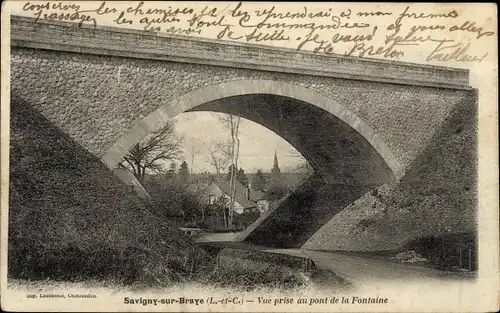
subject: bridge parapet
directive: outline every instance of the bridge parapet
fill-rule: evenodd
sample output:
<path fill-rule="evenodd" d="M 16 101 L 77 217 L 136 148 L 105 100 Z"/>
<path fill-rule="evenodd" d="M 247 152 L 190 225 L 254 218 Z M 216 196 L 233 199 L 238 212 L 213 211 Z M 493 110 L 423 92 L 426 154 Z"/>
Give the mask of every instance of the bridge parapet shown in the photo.
<path fill-rule="evenodd" d="M 94 54 L 191 63 L 243 68 L 276 72 L 393 83 L 411 85 L 459 89 L 469 89 L 469 70 L 404 62 L 338 55 L 325 55 L 291 49 L 236 42 L 231 42 L 162 33 L 156 33 L 130 29 L 100 26 L 83 25 L 79 27 L 76 23 L 40 20 L 35 22 L 35 18 L 11 16 L 11 42 L 12 46 Z"/>

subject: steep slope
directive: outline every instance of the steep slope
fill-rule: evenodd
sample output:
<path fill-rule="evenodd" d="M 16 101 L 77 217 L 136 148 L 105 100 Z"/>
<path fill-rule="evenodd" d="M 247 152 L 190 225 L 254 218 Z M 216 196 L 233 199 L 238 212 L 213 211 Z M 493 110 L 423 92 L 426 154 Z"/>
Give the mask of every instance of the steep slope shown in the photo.
<path fill-rule="evenodd" d="M 21 99 L 14 94 L 11 101 L 9 232 L 9 278 L 81 280 L 89 278 L 108 279 L 129 283 L 138 282 L 164 284 L 189 276 L 206 264 L 205 255 L 196 248 L 190 240 L 152 212 L 146 204 L 139 199 L 124 185 L 94 156 L 77 144 Z"/>

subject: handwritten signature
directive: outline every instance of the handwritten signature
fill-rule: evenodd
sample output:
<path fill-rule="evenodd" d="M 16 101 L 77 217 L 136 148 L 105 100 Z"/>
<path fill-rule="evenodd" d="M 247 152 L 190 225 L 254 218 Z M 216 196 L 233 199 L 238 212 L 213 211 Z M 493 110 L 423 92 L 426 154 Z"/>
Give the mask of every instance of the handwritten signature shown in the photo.
<path fill-rule="evenodd" d="M 465 45 L 461 43 L 456 43 L 447 45 L 444 41 L 438 44 L 431 53 L 427 56 L 426 60 L 429 61 L 435 60 L 444 62 L 452 60 L 460 62 L 481 62 L 485 59 L 488 54 L 487 52 L 481 56 L 471 55 L 467 54 L 468 50 L 471 46 L 471 42 Z"/>

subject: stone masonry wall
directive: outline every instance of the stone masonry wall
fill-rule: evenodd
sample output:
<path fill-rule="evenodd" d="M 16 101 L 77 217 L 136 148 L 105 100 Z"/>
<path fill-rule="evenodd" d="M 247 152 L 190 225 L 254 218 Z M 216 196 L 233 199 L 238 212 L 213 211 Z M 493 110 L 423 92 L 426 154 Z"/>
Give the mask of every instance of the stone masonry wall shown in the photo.
<path fill-rule="evenodd" d="M 471 91 L 466 90 L 411 86 L 305 75 L 291 74 L 214 66 L 84 54 L 13 47 L 11 53 L 11 81 L 13 93 L 30 103 L 45 116 L 91 152 L 101 157 L 111 145 L 141 119 L 159 107 L 195 89 L 224 82 L 249 79 L 281 81 L 306 87 L 339 103 L 363 119 L 387 145 L 403 167 L 408 166 L 424 149 L 441 126 L 442 122 Z"/>
<path fill-rule="evenodd" d="M 402 180 L 398 184 L 384 185 L 367 193 L 334 217 L 306 242 L 303 247 L 310 249 L 361 251 L 370 251 L 399 249 L 412 240 L 430 236 L 439 237 L 465 233 L 475 235 L 477 231 L 477 129 L 477 104 L 472 94 L 470 99 L 461 103 L 445 121 L 433 140 L 422 152 L 410 166 Z"/>

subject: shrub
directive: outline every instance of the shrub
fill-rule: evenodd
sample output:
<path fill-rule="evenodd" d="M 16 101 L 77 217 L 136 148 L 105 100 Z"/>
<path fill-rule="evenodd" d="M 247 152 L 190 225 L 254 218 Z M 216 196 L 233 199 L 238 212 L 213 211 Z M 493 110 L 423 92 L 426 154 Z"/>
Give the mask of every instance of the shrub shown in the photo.
<path fill-rule="evenodd" d="M 473 270 L 477 269 L 476 264 L 477 257 L 476 238 L 475 233 L 468 232 L 436 237 L 430 236 L 416 239 L 409 242 L 405 248 L 409 250 L 413 250 L 421 255 L 430 261 L 430 263 L 442 269 L 447 269 L 459 265 L 459 254 L 458 250 L 461 249 L 464 253 L 462 256 L 462 265 L 468 266 L 468 255 L 464 255 L 470 249 L 472 253 L 472 262 L 471 266 Z"/>
<path fill-rule="evenodd" d="M 175 216 L 176 217 L 182 216 L 185 220 L 195 220 L 196 218 L 201 216 L 202 208 L 203 208 L 196 194 L 188 189 L 186 184 L 182 184 L 179 180 L 169 180 L 163 175 L 159 175 L 145 184 L 145 186 L 152 198 L 153 204 L 157 207 L 159 215 L 163 215 L 167 218 Z"/>
<path fill-rule="evenodd" d="M 210 277 L 210 281 L 215 284 L 224 287 L 232 287 L 243 288 L 248 291 L 260 287 L 264 287 L 283 290 L 296 288 L 304 285 L 303 282 L 296 276 L 298 272 L 303 269 L 305 259 L 300 257 L 265 252 L 256 250 L 225 248 L 219 252 L 217 257 L 218 263 L 217 270 L 213 272 Z M 314 270 L 315 266 L 310 263 L 310 269 Z"/>

